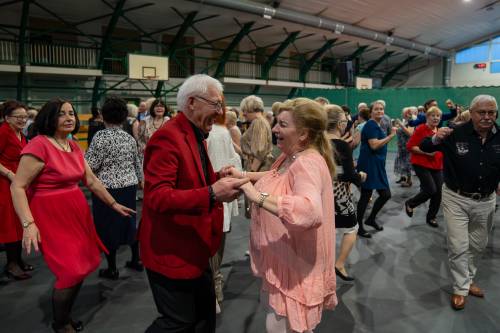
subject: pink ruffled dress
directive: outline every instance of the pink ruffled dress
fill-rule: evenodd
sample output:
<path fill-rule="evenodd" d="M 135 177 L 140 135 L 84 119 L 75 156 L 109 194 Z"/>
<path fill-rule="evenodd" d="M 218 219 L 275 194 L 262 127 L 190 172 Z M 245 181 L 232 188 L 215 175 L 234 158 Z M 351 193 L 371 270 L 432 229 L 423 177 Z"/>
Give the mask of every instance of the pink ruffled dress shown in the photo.
<path fill-rule="evenodd" d="M 334 204 L 332 181 L 326 162 L 318 152 L 312 150 L 303 152 L 282 174 L 276 170 L 286 157 L 282 154 L 273 165 L 272 170 L 255 184 L 256 190 L 278 196 L 278 217 L 253 204 L 250 243 L 251 266 L 255 275 L 263 279 L 262 287 L 269 297 L 269 306 L 279 315 L 287 318 L 290 328 L 299 332 L 314 329 L 321 320 L 323 309 L 332 309 L 337 305 L 336 289 L 336 279 L 334 269 L 335 245 Z"/>

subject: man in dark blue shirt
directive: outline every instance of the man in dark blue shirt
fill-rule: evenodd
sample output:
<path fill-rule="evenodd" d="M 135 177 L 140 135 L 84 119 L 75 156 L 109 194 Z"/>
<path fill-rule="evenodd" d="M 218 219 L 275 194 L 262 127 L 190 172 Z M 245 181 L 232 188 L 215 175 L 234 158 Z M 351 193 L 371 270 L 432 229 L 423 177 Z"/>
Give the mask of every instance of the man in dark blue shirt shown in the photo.
<path fill-rule="evenodd" d="M 444 159 L 444 181 L 442 201 L 444 215 L 447 226 L 447 234 L 449 262 L 453 284 L 453 294 L 451 300 L 451 306 L 456 310 L 464 309 L 466 296 L 484 297 L 484 293 L 475 283 L 474 279 L 476 274 L 478 261 L 488 242 L 488 235 L 492 228 L 496 199 L 495 193 L 500 196 L 500 135 L 499 128 L 495 122 L 498 114 L 498 104 L 493 96 L 485 95 L 479 95 L 474 98 L 470 106 L 471 121 L 453 129 L 445 127 L 439 129 L 435 135 L 422 141 L 420 148 L 426 152 L 442 151 Z"/>

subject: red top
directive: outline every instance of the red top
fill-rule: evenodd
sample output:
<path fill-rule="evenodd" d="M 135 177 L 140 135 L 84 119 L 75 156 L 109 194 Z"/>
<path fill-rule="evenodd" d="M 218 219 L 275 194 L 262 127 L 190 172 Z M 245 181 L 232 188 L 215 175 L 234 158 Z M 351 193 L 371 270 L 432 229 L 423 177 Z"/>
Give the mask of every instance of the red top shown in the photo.
<path fill-rule="evenodd" d="M 200 276 L 208 267 L 209 258 L 214 255 L 220 245 L 223 227 L 223 203 L 217 202 L 210 207 L 208 185 L 214 183 L 217 179 L 209 160 L 207 164 L 209 179 L 205 179 L 197 142 L 191 123 L 182 112 L 177 117 L 169 121 L 151 137 L 146 147 L 144 161 L 144 175 L 145 183 L 142 219 L 139 229 L 141 259 L 147 268 L 173 279 L 192 279 Z"/>
<path fill-rule="evenodd" d="M 0 175 L 0 243 L 8 243 L 18 241 L 22 239 L 23 231 L 19 220 L 14 210 L 10 190 L 10 180 L 6 177 Z M 0 125 L 0 163 L 6 168 L 14 173 L 16 173 L 20 159 L 22 150 L 26 144 L 26 139 L 21 133 L 21 141 L 16 135 L 14 131 L 7 122 Z"/>
<path fill-rule="evenodd" d="M 98 268 L 101 260 L 100 251 L 105 249 L 97 235 L 87 200 L 78 185 L 85 180 L 85 163 L 83 154 L 77 143 L 71 140 L 68 141 L 71 148 L 70 152 L 63 151 L 54 146 L 45 135 L 38 135 L 23 149 L 22 154 L 31 155 L 44 163 L 43 169 L 31 183 L 28 190 L 29 205 L 42 240 L 40 244 L 46 264 L 56 277 L 55 288 L 59 289 L 71 287 L 81 282 L 88 275 Z"/>
<path fill-rule="evenodd" d="M 433 136 L 436 133 L 426 125 L 428 124 L 422 124 L 417 126 L 413 134 L 410 138 L 407 144 L 407 148 L 411 154 L 411 163 L 420 166 L 431 169 L 442 170 L 443 168 L 443 159 L 442 152 L 436 152 L 434 156 L 430 156 L 416 153 L 412 152 L 411 148 L 415 146 L 419 146 L 425 137 Z"/>

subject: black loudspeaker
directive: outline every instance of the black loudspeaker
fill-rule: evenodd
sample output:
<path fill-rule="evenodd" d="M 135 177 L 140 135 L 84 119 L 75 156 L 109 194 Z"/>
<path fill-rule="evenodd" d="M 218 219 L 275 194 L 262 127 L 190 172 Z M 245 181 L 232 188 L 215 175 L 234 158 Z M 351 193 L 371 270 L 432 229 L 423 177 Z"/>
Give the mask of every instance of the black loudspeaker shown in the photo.
<path fill-rule="evenodd" d="M 347 62 L 342 62 L 337 64 L 337 76 L 339 80 L 339 83 L 346 86 L 354 86 L 354 70 L 352 61 L 345 61 Z"/>

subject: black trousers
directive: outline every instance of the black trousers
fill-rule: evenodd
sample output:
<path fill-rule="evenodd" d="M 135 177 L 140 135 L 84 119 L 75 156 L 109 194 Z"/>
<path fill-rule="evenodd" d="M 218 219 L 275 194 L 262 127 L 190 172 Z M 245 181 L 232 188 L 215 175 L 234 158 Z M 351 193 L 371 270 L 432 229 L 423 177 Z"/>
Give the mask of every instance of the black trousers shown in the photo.
<path fill-rule="evenodd" d="M 154 300 L 158 310 L 161 315 L 147 328 L 146 333 L 168 332 L 169 333 L 215 333 L 216 315 L 215 303 L 216 301 L 212 274 L 209 268 L 199 277 L 195 279 L 171 279 L 148 269 L 147 273 Z"/>
<path fill-rule="evenodd" d="M 390 189 L 377 189 L 378 197 L 374 203 L 370 214 L 366 220 L 366 222 L 370 222 L 375 221 L 376 216 L 385 204 L 391 197 Z M 363 220 L 367 206 L 374 190 L 368 189 L 361 189 L 361 194 L 357 206 L 357 219 L 360 230 L 364 230 Z"/>
<path fill-rule="evenodd" d="M 420 192 L 406 202 L 410 208 L 416 207 L 430 199 L 429 208 L 427 214 L 427 220 L 435 219 L 440 207 L 442 195 L 442 191 L 443 177 L 442 170 L 429 169 L 418 165 L 413 165 L 416 174 L 420 181 Z"/>

